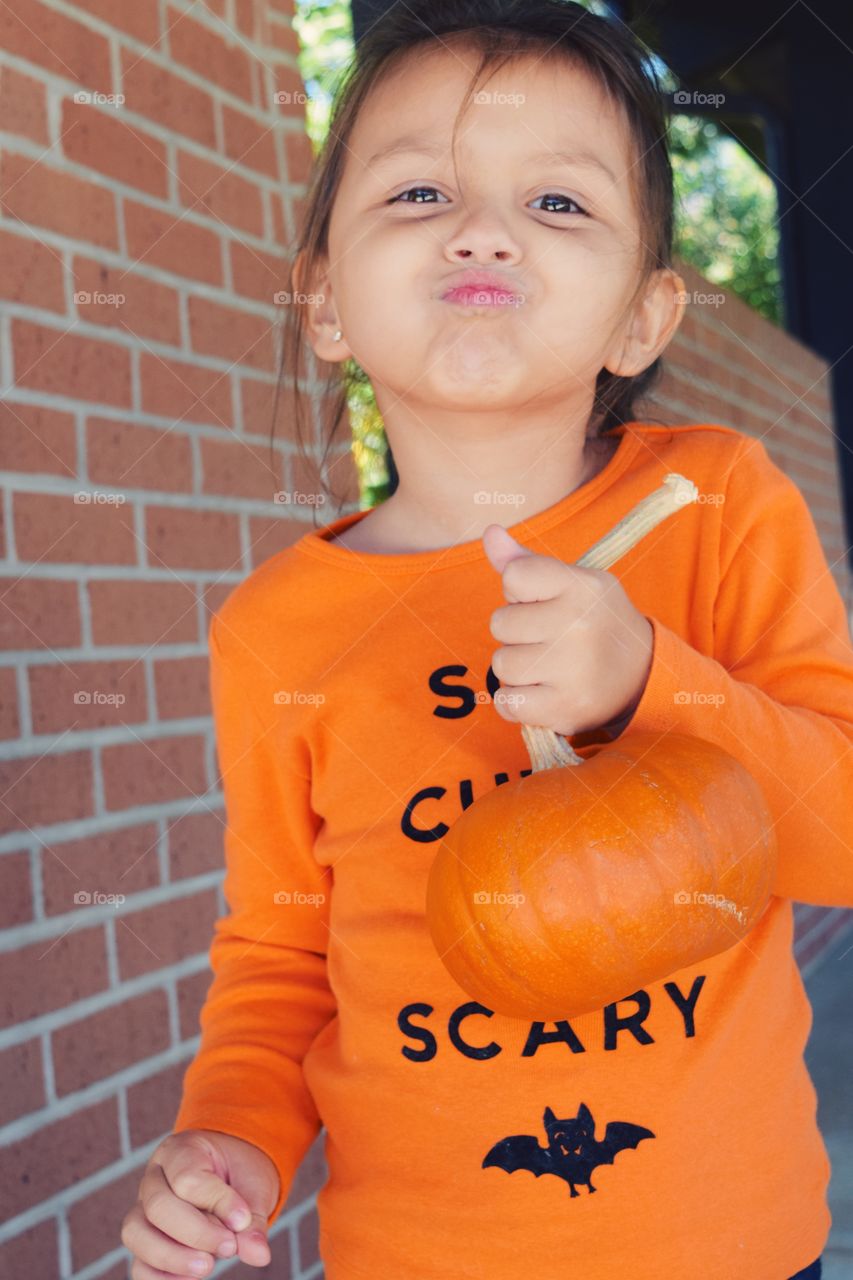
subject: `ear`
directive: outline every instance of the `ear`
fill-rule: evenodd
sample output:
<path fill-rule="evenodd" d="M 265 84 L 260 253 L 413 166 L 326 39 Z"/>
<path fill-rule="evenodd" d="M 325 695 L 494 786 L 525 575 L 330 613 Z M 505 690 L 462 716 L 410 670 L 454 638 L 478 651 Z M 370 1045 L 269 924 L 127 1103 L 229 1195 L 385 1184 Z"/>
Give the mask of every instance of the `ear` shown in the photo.
<path fill-rule="evenodd" d="M 546 1129 L 549 1125 L 553 1124 L 556 1118 L 550 1107 L 546 1107 L 543 1118 Z"/>
<path fill-rule="evenodd" d="M 672 268 L 658 268 L 650 278 L 642 296 L 635 305 L 627 330 L 623 330 L 603 365 L 612 373 L 626 377 L 636 375 L 648 367 L 666 347 L 674 335 L 681 321 L 688 298 L 682 278 Z"/>
<path fill-rule="evenodd" d="M 325 261 L 320 263 L 313 279 L 308 280 L 305 253 L 304 249 L 297 254 L 293 264 L 291 276 L 295 291 L 301 297 L 292 304 L 305 307 L 305 332 L 315 354 L 320 359 L 335 363 L 339 362 L 353 355 L 344 336 L 338 341 L 333 340 L 337 329 L 343 329 L 335 306 Z"/>
<path fill-rule="evenodd" d="M 577 1120 L 594 1131 L 594 1120 L 591 1112 L 585 1103 L 581 1103 L 577 1115 Z"/>

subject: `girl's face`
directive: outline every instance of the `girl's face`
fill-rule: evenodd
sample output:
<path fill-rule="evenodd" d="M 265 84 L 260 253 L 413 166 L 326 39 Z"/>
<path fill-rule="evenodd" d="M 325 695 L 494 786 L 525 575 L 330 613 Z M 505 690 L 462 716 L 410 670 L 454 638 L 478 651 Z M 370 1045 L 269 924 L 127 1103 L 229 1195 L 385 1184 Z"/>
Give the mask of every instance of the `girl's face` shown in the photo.
<path fill-rule="evenodd" d="M 643 161 L 633 154 L 629 132 L 612 102 L 585 70 L 526 55 L 500 69 L 472 99 L 457 133 L 458 181 L 450 152 L 454 119 L 477 61 L 474 51 L 436 46 L 408 60 L 375 89 L 362 110 L 352 134 L 330 224 L 328 272 L 320 288 L 326 300 L 311 326 L 318 356 L 333 360 L 353 354 L 372 380 L 381 411 L 392 419 L 398 399 L 414 409 L 501 409 L 552 403 L 591 410 L 596 377 L 603 366 L 623 375 L 641 371 L 658 352 L 648 352 L 648 328 L 659 334 L 664 312 L 675 320 L 678 276 L 655 288 L 656 302 L 636 304 L 633 319 L 622 315 L 637 283 L 642 247 L 631 182 L 632 168 Z M 506 280 L 519 301 L 510 305 L 468 306 L 441 297 L 462 270 L 490 268 Z M 345 337 L 335 344 L 330 335 L 339 326 Z"/>

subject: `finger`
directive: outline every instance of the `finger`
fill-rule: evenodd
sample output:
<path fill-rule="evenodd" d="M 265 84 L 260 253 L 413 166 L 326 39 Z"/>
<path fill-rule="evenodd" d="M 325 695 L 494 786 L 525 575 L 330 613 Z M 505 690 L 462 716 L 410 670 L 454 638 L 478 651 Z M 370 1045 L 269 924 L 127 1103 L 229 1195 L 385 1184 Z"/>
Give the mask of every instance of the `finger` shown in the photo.
<path fill-rule="evenodd" d="M 182 1244 L 220 1257 L 233 1256 L 236 1252 L 235 1234 L 222 1224 L 220 1220 L 177 1196 L 169 1184 L 162 1166 L 151 1164 L 145 1170 L 140 1187 L 140 1199 L 146 1219 L 167 1236 Z"/>
<path fill-rule="evenodd" d="M 131 1280 L 195 1280 L 189 1276 L 180 1276 L 155 1268 L 135 1258 L 131 1265 L 129 1273 Z"/>
<path fill-rule="evenodd" d="M 500 716 L 510 722 L 537 727 L 548 727 L 548 705 L 553 699 L 553 689 L 546 685 L 530 686 L 497 690 L 494 696 L 494 706 Z"/>
<path fill-rule="evenodd" d="M 169 1275 L 203 1277 L 211 1274 L 215 1261 L 210 1253 L 199 1251 L 182 1245 L 159 1230 L 148 1221 L 140 1204 L 126 1217 L 121 1234 L 122 1242 L 138 1260 Z"/>
<path fill-rule="evenodd" d="M 553 673 L 554 659 L 551 645 L 542 643 L 517 644 L 500 648 L 492 655 L 491 667 L 503 686 L 518 686 L 547 684 Z"/>
<path fill-rule="evenodd" d="M 252 1222 L 249 1228 L 237 1234 L 238 1257 L 242 1262 L 255 1266 L 265 1266 L 271 1261 L 271 1253 L 266 1234 L 268 1226 L 267 1218 L 263 1215 L 257 1213 L 252 1215 Z"/>
<path fill-rule="evenodd" d="M 556 633 L 560 628 L 553 600 L 507 604 L 494 610 L 490 618 L 490 632 L 495 640 L 508 645 L 542 642 L 544 636 Z"/>
<path fill-rule="evenodd" d="M 251 1210 L 245 1199 L 232 1188 L 217 1171 L 216 1156 L 206 1141 L 188 1135 L 173 1141 L 167 1140 L 152 1157 L 152 1162 L 161 1167 L 167 1182 L 175 1196 L 198 1209 L 207 1211 L 235 1232 L 245 1228 L 251 1219 Z"/>
<path fill-rule="evenodd" d="M 600 588 L 601 571 L 581 567 L 575 564 L 567 564 L 554 557 L 533 555 L 515 558 L 505 568 L 502 575 L 502 586 L 508 603 L 543 601 L 553 599 L 569 589 L 583 601 L 587 591 L 594 592 Z"/>

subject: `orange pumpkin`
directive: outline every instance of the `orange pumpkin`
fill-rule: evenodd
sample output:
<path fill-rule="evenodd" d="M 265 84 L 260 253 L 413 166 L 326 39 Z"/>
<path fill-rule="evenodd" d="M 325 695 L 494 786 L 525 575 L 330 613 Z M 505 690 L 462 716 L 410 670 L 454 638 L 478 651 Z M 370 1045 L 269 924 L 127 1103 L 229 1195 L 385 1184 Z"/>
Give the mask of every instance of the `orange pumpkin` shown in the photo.
<path fill-rule="evenodd" d="M 442 840 L 428 878 L 427 923 L 438 954 L 461 988 L 495 1012 L 519 1018 L 552 1021 L 591 1012 L 735 945 L 752 929 L 768 902 L 775 870 L 776 848 L 772 818 L 758 783 L 733 755 L 703 739 L 674 731 L 661 735 L 629 729 L 617 740 L 579 756 L 563 737 L 541 727 L 521 727 L 534 772 L 516 781 L 498 786 L 467 808 Z M 697 490 L 681 476 L 672 475 L 578 562 L 603 569 L 665 517 L 696 497 Z"/>

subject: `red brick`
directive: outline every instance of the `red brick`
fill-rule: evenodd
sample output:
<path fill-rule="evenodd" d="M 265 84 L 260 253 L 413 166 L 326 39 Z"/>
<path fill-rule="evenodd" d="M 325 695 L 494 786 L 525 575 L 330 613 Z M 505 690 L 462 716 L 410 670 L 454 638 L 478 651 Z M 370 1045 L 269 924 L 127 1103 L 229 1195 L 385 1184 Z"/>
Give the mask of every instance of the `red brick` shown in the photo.
<path fill-rule="evenodd" d="M 125 347 L 80 336 L 74 332 L 44 327 L 26 320 L 14 320 L 12 327 L 12 344 L 16 384 L 45 392 L 101 402 L 129 408 L 131 403 L 131 362 L 129 350 Z"/>
<path fill-rule="evenodd" d="M 240 390 L 243 428 L 246 433 L 256 436 L 264 436 L 268 441 L 271 437 L 276 382 L 272 379 L 262 379 L 245 377 L 240 379 Z M 283 387 L 279 399 L 279 416 L 287 393 Z"/>
<path fill-rule="evenodd" d="M 256 29 L 257 7 L 253 0 L 236 0 L 236 24 L 239 31 L 250 38 L 255 38 L 257 34 Z M 265 26 L 263 36 L 267 33 L 269 27 Z"/>
<path fill-rule="evenodd" d="M 146 427 L 108 419 L 96 418 L 88 420 L 86 432 L 89 475 L 93 482 L 102 485 L 189 493 L 192 488 L 192 456 L 190 439 L 173 430 Z"/>
<path fill-rule="evenodd" d="M 147 698 L 144 667 L 140 661 L 131 660 L 92 662 L 66 659 L 62 662 L 31 666 L 29 670 L 29 685 L 34 732 L 42 734 L 59 733 L 66 729 L 80 730 L 122 726 L 145 721 L 147 717 Z"/>
<path fill-rule="evenodd" d="M 300 1265 L 303 1270 L 307 1270 L 320 1260 L 319 1245 L 319 1225 L 316 1207 L 311 1207 L 299 1219 L 297 1230 L 298 1249 Z"/>
<path fill-rule="evenodd" d="M 107 809 L 113 811 L 146 804 L 156 804 L 198 795 L 206 791 L 204 739 L 199 735 L 183 735 L 175 737 L 159 738 L 110 745 L 102 749 L 105 803 Z"/>
<path fill-rule="evenodd" d="M 117 181 L 163 198 L 168 194 L 167 152 L 165 145 L 153 136 L 125 122 L 121 117 L 117 108 L 76 102 L 67 98 L 63 103 L 61 129 L 63 151 L 69 159 Z"/>
<path fill-rule="evenodd" d="M 65 311 L 63 272 L 61 257 L 56 251 L 36 240 L 0 232 L 0 296 L 6 300 L 61 313 Z"/>
<path fill-rule="evenodd" d="M 196 296 L 189 299 L 190 342 L 197 352 L 219 358 L 235 365 L 239 364 L 273 373 L 277 367 L 274 346 L 274 320 L 224 305 Z"/>
<path fill-rule="evenodd" d="M 133 528 L 133 515 L 128 504 L 88 502 L 75 502 L 74 496 L 19 492 L 12 497 L 18 553 L 21 559 L 86 564 L 96 563 L 131 564 L 136 562 L 137 551 Z"/>
<path fill-rule="evenodd" d="M 263 235 L 264 227 L 263 208 L 260 189 L 252 182 L 231 171 L 189 153 L 181 152 L 178 157 L 179 197 L 183 205 L 197 214 L 205 214 L 225 225 L 226 229 L 239 228 L 259 237 Z"/>
<path fill-rule="evenodd" d="M 216 145 L 213 104 L 211 95 L 162 67 L 130 50 L 124 49 L 122 53 L 122 87 L 126 98 L 125 107 L 154 121 L 169 130 L 191 138 L 213 150 Z"/>
<path fill-rule="evenodd" d="M 137 1199 L 144 1168 L 144 1161 L 135 1168 L 113 1180 L 68 1208 L 68 1217 L 71 1239 L 72 1264 L 75 1272 L 91 1265 L 104 1255 L 113 1251 L 119 1242 L 123 1219 Z M 123 1278 L 127 1279 L 126 1263 Z M 99 1274 L 98 1280 L 105 1280 Z"/>
<path fill-rule="evenodd" d="M 141 360 L 142 402 L 144 411 L 179 421 L 199 422 L 228 429 L 233 425 L 232 390 L 228 372 L 163 358 L 150 353 L 142 353 Z"/>
<path fill-rule="evenodd" d="M 110 1006 L 87 1017 L 66 1025 L 54 1032 L 51 1039 L 57 1095 L 62 1096 L 79 1090 L 167 1049 L 170 1042 L 168 1002 L 164 990 L 154 990 Z"/>
<path fill-rule="evenodd" d="M 268 305 L 274 305 L 276 293 L 287 289 L 289 261 L 285 255 L 274 255 L 248 247 L 236 241 L 231 242 L 231 260 L 234 288 L 237 293 L 255 299 Z"/>
<path fill-rule="evenodd" d="M 5 398 L 0 404 L 0 431 L 7 468 L 16 471 L 50 474 L 70 477 L 76 475 L 76 440 L 74 419 L 71 414 L 35 405 L 13 402 Z"/>
<path fill-rule="evenodd" d="M 127 1093 L 128 1117 L 131 1145 L 135 1148 L 166 1136 L 172 1129 L 180 1102 L 183 1078 L 189 1063 L 183 1062 L 162 1070 L 149 1078 L 128 1088 Z"/>
<path fill-rule="evenodd" d="M 156 824 L 150 822 L 87 835 L 76 840 L 42 845 L 41 862 L 46 915 L 65 914 L 89 903 L 75 903 L 75 895 L 82 892 L 93 898 L 97 895 L 128 895 L 158 886 L 160 882 L 159 860 L 157 851 L 159 839 Z"/>
<path fill-rule="evenodd" d="M 158 719 L 163 720 L 207 716 L 210 712 L 210 698 L 207 673 L 208 663 L 206 657 L 185 657 L 155 661 L 154 666 L 155 693 Z"/>
<path fill-rule="evenodd" d="M 267 30 L 268 41 L 275 49 L 290 53 L 295 57 L 299 55 L 301 48 L 299 37 L 292 27 L 284 25 L 278 22 L 269 23 Z"/>
<path fill-rule="evenodd" d="M 0 766 L 0 833 L 19 830 L 25 826 L 37 826 L 91 816 L 93 809 L 93 783 L 91 754 L 87 751 L 73 751 L 60 754 L 27 757 L 4 761 Z"/>
<path fill-rule="evenodd" d="M 107 39 L 90 28 L 35 0 L 15 0 L 14 7 L 7 5 L 0 6 L 0 46 L 5 52 L 34 63 L 63 78 L 76 80 L 79 84 L 103 93 L 111 91 L 111 77 L 109 47 Z"/>
<path fill-rule="evenodd" d="M 118 267 L 109 267 L 94 260 L 76 257 L 74 261 L 74 299 L 77 315 L 91 323 L 115 329 L 120 332 L 175 345 L 180 345 L 179 299 L 175 289 Z"/>
<path fill-rule="evenodd" d="M 75 7 L 84 10 L 108 24 L 125 32 L 150 48 L 146 50 L 159 48 L 160 43 L 159 34 L 160 29 L 158 0 L 133 0 L 133 4 L 116 4 L 114 0 L 74 0 Z"/>
<path fill-rule="evenodd" d="M 176 880 L 224 869 L 224 831 L 223 818 L 216 813 L 202 812 L 184 815 L 170 823 L 167 830 L 169 856 L 170 878 Z"/>
<path fill-rule="evenodd" d="M 40 1040 L 35 1038 L 0 1051 L 0 1123 L 4 1124 L 43 1107 L 46 1101 Z M 2 1263 L 3 1254 L 0 1249 L 0 1275 L 14 1274 L 3 1270 Z"/>
<path fill-rule="evenodd" d="M 0 1154 L 0 1217 L 11 1217 L 64 1190 L 120 1158 L 117 1101 L 110 1099 L 45 1126 L 26 1138 L 5 1147 Z"/>
<path fill-rule="evenodd" d="M 5 152 L 0 161 L 0 208 L 5 216 L 31 226 L 47 229 L 77 239 L 116 249 L 118 245 L 115 199 L 113 193 L 81 178 L 23 156 Z M 10 10 L 0 8 L 0 15 Z"/>
<path fill-rule="evenodd" d="M 275 68 L 275 88 L 277 109 L 284 115 L 291 117 L 296 117 L 304 121 L 306 108 L 307 94 L 302 76 L 297 69 L 284 65 L 280 65 Z M 291 173 L 290 180 L 295 180 Z"/>
<path fill-rule="evenodd" d="M 225 152 L 231 160 L 252 168 L 274 178 L 278 178 L 278 164 L 272 129 L 252 116 L 224 104 L 223 116 Z"/>
<path fill-rule="evenodd" d="M 212 973 L 208 968 L 178 980 L 176 984 L 180 1025 L 180 1033 L 182 1040 L 191 1039 L 200 1033 L 200 1014 L 212 980 Z"/>
<path fill-rule="evenodd" d="M 227 42 L 220 34 L 176 9 L 170 7 L 168 11 L 169 41 L 172 58 L 200 76 L 210 81 L 220 89 L 251 102 L 250 60 L 243 43 L 235 41 Z"/>
<path fill-rule="evenodd" d="M 283 487 L 280 475 L 271 468 L 269 449 L 265 446 L 253 445 L 239 441 L 217 441 L 205 439 L 200 442 L 204 493 L 248 497 L 269 502 L 274 501 L 274 494 Z"/>
<path fill-rule="evenodd" d="M 79 645 L 81 638 L 77 583 L 65 580 L 55 581 L 25 576 L 12 579 L 0 579 L 0 650 L 37 650 L 41 648 L 59 648 Z"/>
<path fill-rule="evenodd" d="M 20 721 L 18 709 L 17 678 L 14 668 L 0 668 L 0 740 L 11 740 L 20 736 Z M 0 905 L 0 914 L 2 914 L 2 905 Z"/>
<path fill-rule="evenodd" d="M 0 118 L 5 132 L 23 136 L 37 143 L 45 145 L 49 144 L 45 84 L 35 78 L 4 65 L 0 70 Z"/>
<path fill-rule="evenodd" d="M 305 521 L 288 518 L 276 518 L 254 517 L 249 519 L 249 538 L 252 567 L 255 568 L 271 556 L 291 545 L 313 526 Z"/>
<path fill-rule="evenodd" d="M 222 265 L 220 239 L 215 231 L 197 225 L 185 218 L 177 220 L 171 215 L 128 199 L 124 203 L 128 253 L 133 262 L 159 266 L 180 276 L 214 284 L 222 283 Z"/>
<path fill-rule="evenodd" d="M 51 940 L 42 940 L 13 951 L 0 953 L 0 972 L 2 976 L 2 1026 L 10 1026 L 56 1010 L 105 990 L 109 985 L 104 930 L 99 927 L 72 930 Z"/>
<path fill-rule="evenodd" d="M 12 1280 L 20 1280 L 52 1277 L 60 1275 L 57 1228 L 57 1220 L 52 1218 L 40 1223 L 0 1245 L 0 1274 Z"/>
<path fill-rule="evenodd" d="M 29 854 L 25 852 L 6 853 L 0 857 L 0 871 L 3 881 L 3 894 L 0 898 L 0 927 L 7 928 L 32 921 L 33 915 L 33 904 Z"/>
<path fill-rule="evenodd" d="M 213 936 L 213 926 L 219 912 L 214 889 L 162 903 L 144 910 L 119 917 L 116 932 L 121 980 L 126 980 L 207 952 Z"/>
<path fill-rule="evenodd" d="M 128 645 L 173 644 L 199 641 L 199 628 L 195 591 L 191 585 L 180 582 L 153 582 L 99 579 L 88 582 L 93 640 L 96 645 Z"/>
<path fill-rule="evenodd" d="M 234 569 L 239 567 L 241 558 L 239 526 L 237 515 L 207 510 L 183 510 L 175 508 L 158 507 L 151 505 L 146 510 L 146 544 L 149 548 L 153 563 L 160 567 L 211 570 Z"/>

